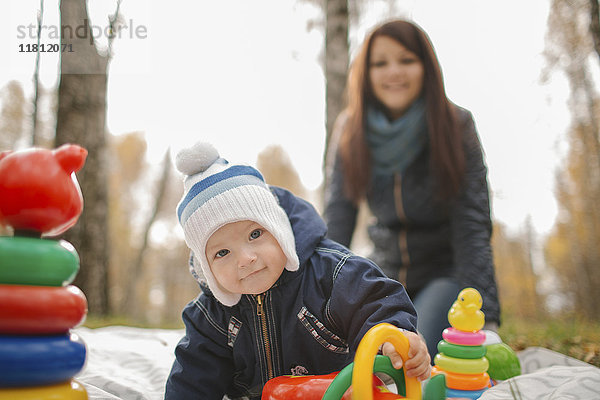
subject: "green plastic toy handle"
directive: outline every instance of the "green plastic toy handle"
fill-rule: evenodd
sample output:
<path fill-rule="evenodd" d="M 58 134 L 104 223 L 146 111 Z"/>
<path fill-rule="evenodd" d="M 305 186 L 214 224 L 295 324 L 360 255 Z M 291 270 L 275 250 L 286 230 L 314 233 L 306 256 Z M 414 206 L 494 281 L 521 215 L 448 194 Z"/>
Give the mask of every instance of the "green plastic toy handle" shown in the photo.
<path fill-rule="evenodd" d="M 330 385 L 321 400 L 340 400 L 346 391 L 351 385 L 354 363 L 351 363 L 343 369 L 342 369 Z M 405 396 L 406 392 L 404 374 L 403 369 L 395 369 L 392 365 L 389 357 L 381 355 L 376 355 L 372 372 L 381 372 L 390 376 L 396 385 L 399 395 Z"/>

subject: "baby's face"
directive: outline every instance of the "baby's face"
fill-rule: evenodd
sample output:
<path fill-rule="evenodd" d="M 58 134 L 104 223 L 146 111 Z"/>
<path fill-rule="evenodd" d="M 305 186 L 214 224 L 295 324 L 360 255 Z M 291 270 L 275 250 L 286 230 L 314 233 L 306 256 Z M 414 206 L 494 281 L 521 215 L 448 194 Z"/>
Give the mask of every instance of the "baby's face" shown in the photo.
<path fill-rule="evenodd" d="M 285 268 L 287 259 L 278 242 L 273 235 L 256 222 L 246 220 L 227 224 L 218 229 L 207 241 L 205 254 L 212 272 L 218 283 L 227 291 L 239 294 L 260 294 L 269 289 L 277 280 Z"/>

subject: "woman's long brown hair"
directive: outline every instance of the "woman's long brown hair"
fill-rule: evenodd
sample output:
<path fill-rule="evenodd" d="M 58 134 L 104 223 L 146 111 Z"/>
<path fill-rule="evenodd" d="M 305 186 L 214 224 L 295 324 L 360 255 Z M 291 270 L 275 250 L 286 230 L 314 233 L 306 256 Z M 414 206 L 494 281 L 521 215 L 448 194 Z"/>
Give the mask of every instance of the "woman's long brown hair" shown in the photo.
<path fill-rule="evenodd" d="M 423 93 L 426 103 L 426 114 L 429 137 L 429 148 L 431 155 L 431 167 L 436 179 L 438 193 L 442 199 L 449 199 L 456 195 L 462 183 L 465 167 L 465 159 L 461 133 L 459 129 L 454 106 L 448 99 L 446 95 L 439 62 L 429 39 L 422 29 L 407 21 L 397 20 L 382 25 L 373 31 L 366 39 L 350 68 L 347 86 L 347 105 L 346 112 L 348 117 L 340 141 L 340 154 L 342 158 L 345 181 L 345 193 L 357 204 L 366 195 L 371 175 L 371 159 L 365 135 L 366 110 L 368 105 L 386 109 L 374 96 L 369 79 L 369 63 L 372 44 L 377 36 L 387 36 L 397 41 L 419 57 L 424 67 Z"/>

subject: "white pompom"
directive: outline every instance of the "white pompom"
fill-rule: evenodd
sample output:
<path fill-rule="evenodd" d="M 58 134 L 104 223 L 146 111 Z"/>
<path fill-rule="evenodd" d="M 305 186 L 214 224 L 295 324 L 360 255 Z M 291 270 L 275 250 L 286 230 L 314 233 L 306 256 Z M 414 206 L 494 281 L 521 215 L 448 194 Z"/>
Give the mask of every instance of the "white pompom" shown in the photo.
<path fill-rule="evenodd" d="M 175 163 L 178 170 L 184 174 L 188 175 L 192 175 L 203 172 L 207 169 L 219 158 L 219 154 L 212 144 L 204 142 L 200 142 L 188 148 L 179 151 L 176 156 Z"/>

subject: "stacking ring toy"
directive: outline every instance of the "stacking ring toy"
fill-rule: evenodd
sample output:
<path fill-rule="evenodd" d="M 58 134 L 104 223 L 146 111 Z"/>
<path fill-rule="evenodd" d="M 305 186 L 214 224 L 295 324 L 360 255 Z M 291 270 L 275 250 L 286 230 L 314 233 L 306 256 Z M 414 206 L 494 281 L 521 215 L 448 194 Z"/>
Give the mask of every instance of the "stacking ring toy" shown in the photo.
<path fill-rule="evenodd" d="M 485 391 L 486 390 L 476 390 L 472 391 L 466 390 L 459 390 L 447 388 L 446 394 L 447 398 L 473 399 L 478 399 L 482 396 Z"/>
<path fill-rule="evenodd" d="M 448 342 L 455 344 L 469 346 L 478 346 L 483 344 L 485 340 L 485 332 L 481 331 L 471 332 L 462 331 L 454 328 L 445 328 L 441 336 Z"/>
<path fill-rule="evenodd" d="M 87 311 L 87 299 L 81 290 L 75 286 L 57 287 L 6 285 L 0 285 L 0 334 L 54 334 L 65 333 L 70 329 L 80 324 L 85 318 Z"/>
<path fill-rule="evenodd" d="M 58 241 L 54 240 L 23 237 L 0 237 L 0 283 L 22 285 L 61 286 L 71 283 L 79 270 L 79 258 L 75 249 L 71 244 L 63 240 Z"/>
<path fill-rule="evenodd" d="M 38 400 L 42 399 L 55 400 L 87 400 L 88 398 L 87 392 L 81 384 L 75 380 L 71 380 L 71 381 L 54 385 L 32 387 L 0 389 L 0 400 Z"/>
<path fill-rule="evenodd" d="M 440 340 L 437 346 L 438 352 L 446 355 L 452 357 L 470 359 L 476 359 L 485 356 L 486 352 L 486 347 L 482 346 L 467 346 L 450 343 L 444 340 Z"/>
<path fill-rule="evenodd" d="M 441 374 L 445 375 L 446 385 L 449 388 L 463 390 L 480 390 L 489 386 L 490 382 L 490 378 L 487 373 L 471 374 L 461 374 L 442 370 L 435 366 L 432 369 L 432 376 Z"/>
<path fill-rule="evenodd" d="M 488 359 L 484 357 L 479 359 L 462 359 L 451 357 L 438 353 L 434 358 L 434 364 L 443 370 L 463 374 L 476 374 L 486 372 L 489 365 Z"/>
<path fill-rule="evenodd" d="M 354 361 L 354 367 L 352 375 L 353 399 L 368 400 L 373 400 L 373 395 L 370 376 L 371 378 L 375 358 L 380 345 L 386 342 L 393 344 L 396 350 L 400 355 L 403 361 L 408 360 L 408 354 L 409 344 L 408 340 L 397 327 L 387 323 L 381 323 L 371 328 L 366 332 L 357 349 Z M 406 372 L 404 369 L 404 374 L 406 389 L 406 399 L 421 399 L 421 386 L 418 380 L 414 377 L 410 378 L 406 376 Z"/>
<path fill-rule="evenodd" d="M 0 387 L 11 387 L 44 385 L 53 384 L 69 380 L 79 372 L 84 366 L 86 353 L 85 345 L 76 334 L 41 336 L 10 336 L 0 335 Z"/>

